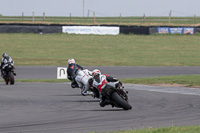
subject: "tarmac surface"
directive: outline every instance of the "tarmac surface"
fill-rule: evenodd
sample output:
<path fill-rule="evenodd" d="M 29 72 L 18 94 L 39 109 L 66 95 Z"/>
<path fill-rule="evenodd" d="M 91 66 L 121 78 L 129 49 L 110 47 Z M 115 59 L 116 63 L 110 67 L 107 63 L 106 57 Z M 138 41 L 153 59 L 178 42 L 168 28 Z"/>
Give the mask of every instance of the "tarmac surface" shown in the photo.
<path fill-rule="evenodd" d="M 84 68 L 86 68 L 91 71 L 95 69 L 99 69 L 102 73 L 111 75 L 111 76 L 119 78 L 128 78 L 147 77 L 165 76 L 182 75 L 187 75 L 196 74 L 200 74 L 200 66 L 172 66 L 168 67 L 160 66 L 162 67 L 157 66 L 147 67 L 146 66 L 142 67 L 132 66 L 128 67 L 118 66 L 120 67 L 104 66 L 84 66 Z M 15 78 L 20 79 L 56 79 L 57 73 L 57 67 L 55 66 L 20 66 L 16 67 L 17 77 Z"/>
<path fill-rule="evenodd" d="M 18 82 L 14 85 L 6 85 L 2 82 L 0 82 L 0 133 L 82 133 L 95 132 L 114 131 L 144 128 L 154 127 L 196 125 L 200 125 L 200 89 L 196 88 L 174 87 L 165 87 L 141 85 L 135 85 L 125 84 L 125 88 L 129 91 L 129 103 L 133 106 L 132 110 L 125 111 L 119 108 L 113 108 L 109 105 L 103 108 L 99 106 L 99 99 L 95 99 L 90 96 L 82 96 L 80 93 L 80 88 L 72 89 L 69 83 L 26 83 Z M 200 69 L 199 67 L 155 67 L 115 67 L 102 67 L 98 68 L 103 72 L 121 78 L 126 77 L 130 78 L 138 74 L 139 77 L 149 76 L 166 75 L 198 74 Z M 18 79 L 32 79 L 36 78 L 40 79 L 47 78 L 56 78 L 56 67 L 17 67 L 16 70 Z M 166 73 L 168 69 L 170 73 Z M 90 67 L 89 70 L 94 68 Z"/>

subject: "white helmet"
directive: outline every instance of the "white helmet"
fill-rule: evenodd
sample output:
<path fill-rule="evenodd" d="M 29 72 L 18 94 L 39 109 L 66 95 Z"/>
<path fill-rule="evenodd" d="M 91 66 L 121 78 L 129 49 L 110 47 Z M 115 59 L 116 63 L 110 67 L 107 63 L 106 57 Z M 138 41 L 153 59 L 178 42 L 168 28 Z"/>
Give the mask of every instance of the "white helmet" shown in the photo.
<path fill-rule="evenodd" d="M 72 64 L 75 63 L 75 60 L 72 58 L 68 60 L 68 64 Z"/>
<path fill-rule="evenodd" d="M 100 70 L 96 69 L 92 71 L 92 75 L 93 77 L 99 75 L 100 77 L 101 73 Z"/>
<path fill-rule="evenodd" d="M 93 78 L 96 82 L 100 83 L 100 77 L 101 73 L 100 70 L 96 69 L 94 70 L 93 70 L 92 74 Z"/>

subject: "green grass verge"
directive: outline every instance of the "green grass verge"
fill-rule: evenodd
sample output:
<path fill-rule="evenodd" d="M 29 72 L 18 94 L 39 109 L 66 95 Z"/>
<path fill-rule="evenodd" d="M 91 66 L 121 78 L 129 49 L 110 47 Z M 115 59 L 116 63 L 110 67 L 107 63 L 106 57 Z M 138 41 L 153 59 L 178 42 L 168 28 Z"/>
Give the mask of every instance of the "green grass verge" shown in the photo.
<path fill-rule="evenodd" d="M 200 75 L 181 75 L 177 76 L 168 76 L 158 77 L 142 78 L 138 78 L 126 79 L 122 79 L 120 80 L 124 83 L 137 84 L 178 84 L 182 85 L 186 87 L 191 87 L 200 86 Z"/>
<path fill-rule="evenodd" d="M 200 129 L 200 126 L 183 126 L 185 127 L 181 126 L 183 127 L 170 127 L 154 128 L 149 128 L 145 129 L 131 130 L 122 131 L 112 132 L 108 132 L 111 133 L 199 133 Z"/>
<path fill-rule="evenodd" d="M 182 75 L 178 76 L 170 76 L 156 77 L 144 78 L 140 78 L 122 79 L 118 79 L 121 81 L 126 84 L 144 84 L 148 85 L 155 84 L 179 84 L 186 87 L 200 87 L 200 75 Z M 54 83 L 58 83 L 71 82 L 67 79 L 17 79 L 16 82 L 36 82 L 40 83 L 43 82 Z M 3 81 L 4 80 L 0 80 L 2 83 Z"/>
<path fill-rule="evenodd" d="M 200 66 L 200 60 L 199 62 L 200 54 L 200 44 L 199 46 L 200 39 L 199 35 L 132 35 L 123 35 L 123 34 L 114 36 L 102 35 L 86 35 L 52 34 L 42 34 L 44 35 L 36 34 L 1 34 L 0 39 L 0 53 L 7 52 L 14 60 L 16 65 L 54 65 L 58 66 L 63 65 L 67 65 L 67 60 L 70 58 L 74 58 L 78 64 L 86 66 Z"/>

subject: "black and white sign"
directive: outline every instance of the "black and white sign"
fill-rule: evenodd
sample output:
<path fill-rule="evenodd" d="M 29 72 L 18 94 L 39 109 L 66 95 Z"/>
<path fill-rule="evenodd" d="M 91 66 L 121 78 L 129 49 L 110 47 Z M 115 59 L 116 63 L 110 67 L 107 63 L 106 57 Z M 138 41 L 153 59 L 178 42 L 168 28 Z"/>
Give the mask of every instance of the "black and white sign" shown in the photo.
<path fill-rule="evenodd" d="M 57 67 L 57 79 L 67 79 L 67 67 Z"/>

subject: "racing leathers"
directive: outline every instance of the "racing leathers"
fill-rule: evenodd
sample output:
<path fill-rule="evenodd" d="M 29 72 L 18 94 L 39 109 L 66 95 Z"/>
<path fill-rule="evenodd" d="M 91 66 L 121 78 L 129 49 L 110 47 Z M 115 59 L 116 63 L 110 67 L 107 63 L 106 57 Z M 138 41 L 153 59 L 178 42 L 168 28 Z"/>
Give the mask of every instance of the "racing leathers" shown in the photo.
<path fill-rule="evenodd" d="M 71 82 L 72 80 L 71 87 L 74 88 L 79 87 L 75 79 L 77 72 L 79 69 L 83 70 L 83 67 L 78 64 L 72 63 L 68 65 L 67 72 L 68 78 Z"/>
<path fill-rule="evenodd" d="M 112 85 L 114 87 L 118 87 L 123 84 L 117 79 L 105 74 L 101 74 L 98 79 L 94 79 L 93 82 L 93 87 L 97 88 L 99 90 L 100 98 L 100 103 L 99 103 L 101 107 L 105 107 L 104 106 L 112 103 L 111 102 L 108 98 L 107 100 L 106 97 L 101 94 L 103 93 L 101 93 L 104 88 L 103 89 L 104 85 L 104 84 L 109 83 L 109 85 Z"/>
<path fill-rule="evenodd" d="M 5 74 L 5 69 L 8 65 L 9 61 L 13 67 L 13 74 L 16 76 L 14 64 L 14 62 L 11 57 L 7 56 L 6 56 L 2 58 L 0 67 L 1 71 L 1 75 L 4 76 Z"/>
<path fill-rule="evenodd" d="M 92 75 L 91 77 L 92 73 L 92 72 L 87 69 L 83 69 L 85 70 L 79 70 L 78 69 L 77 74 L 75 78 L 75 79 L 79 87 L 80 89 L 81 87 L 81 94 L 84 96 L 89 95 L 93 95 L 93 92 L 89 91 L 88 91 L 91 86 L 90 87 L 89 80 L 92 80 Z"/>
<path fill-rule="evenodd" d="M 88 71 L 90 70 L 84 69 L 83 71 L 83 67 L 78 64 L 72 63 L 73 64 L 69 64 L 67 71 L 68 77 L 68 79 L 72 81 L 71 86 L 73 88 L 81 88 L 81 94 L 85 96 L 88 95 L 92 95 L 93 93 L 88 91 L 89 87 L 90 87 L 89 83 L 89 79 L 92 79 L 91 74 L 93 72 Z"/>

